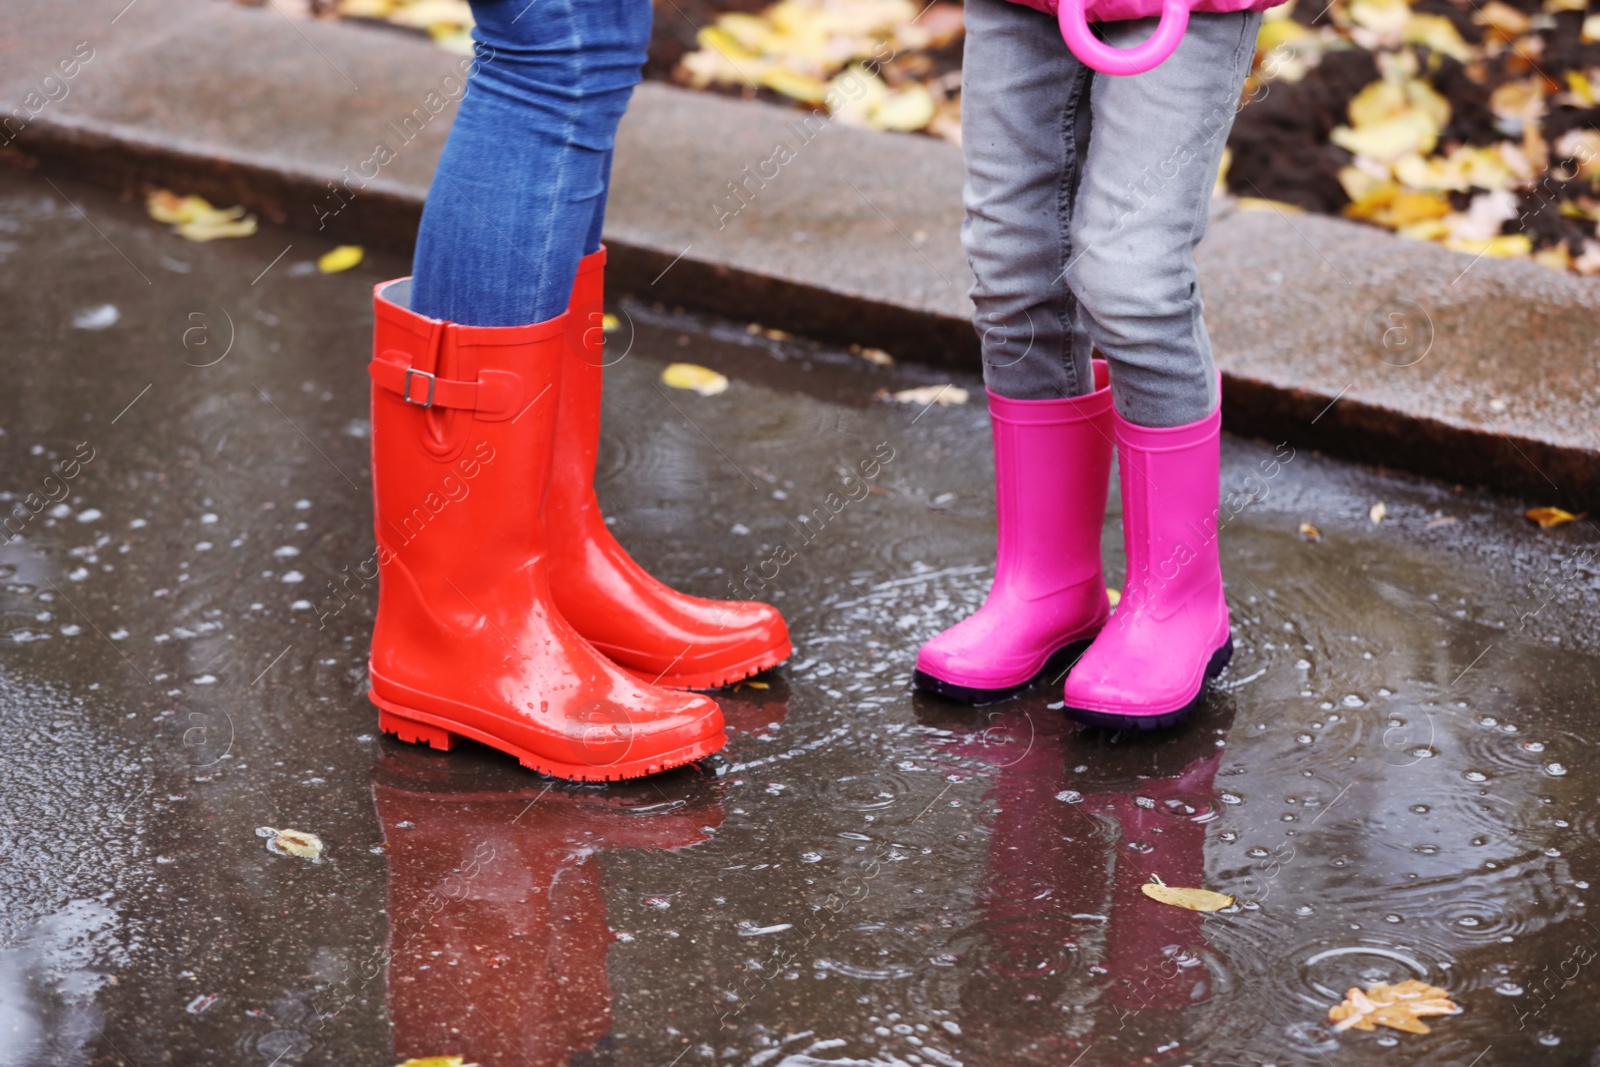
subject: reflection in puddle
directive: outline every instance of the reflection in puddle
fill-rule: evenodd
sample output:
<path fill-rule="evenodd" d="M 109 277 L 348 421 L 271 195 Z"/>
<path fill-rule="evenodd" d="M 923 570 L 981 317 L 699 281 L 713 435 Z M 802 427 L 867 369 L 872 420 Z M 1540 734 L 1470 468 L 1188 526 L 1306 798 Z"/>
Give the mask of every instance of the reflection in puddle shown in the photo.
<path fill-rule="evenodd" d="M 386 963 L 387 1001 L 397 1059 L 456 1053 L 481 1064 L 566 1065 L 574 1052 L 593 1048 L 611 1029 L 612 996 L 607 974 L 607 951 L 617 937 L 608 925 L 600 855 L 622 849 L 672 850 L 701 843 L 723 817 L 714 803 L 657 800 L 640 792 L 525 782 L 521 788 L 483 790 L 481 781 L 462 780 L 447 757 L 384 748 L 372 786 L 388 855 L 388 941 L 381 963 Z"/>

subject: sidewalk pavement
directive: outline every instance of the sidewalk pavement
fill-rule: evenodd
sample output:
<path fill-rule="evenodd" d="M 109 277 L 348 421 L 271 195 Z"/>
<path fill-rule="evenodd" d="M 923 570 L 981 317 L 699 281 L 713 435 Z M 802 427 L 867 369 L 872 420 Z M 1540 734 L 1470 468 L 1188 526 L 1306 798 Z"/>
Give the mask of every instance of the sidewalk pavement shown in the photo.
<path fill-rule="evenodd" d="M 1554 273 L 1528 263 L 1474 258 L 1338 219 L 1239 209 L 1223 201 L 1200 253 L 1201 281 L 1224 383 L 1227 428 L 1455 481 L 1488 485 L 1541 504 L 1600 506 L 1600 280 Z M 363 26 L 303 22 L 217 0 L 85 0 L 9 24 L 0 42 L 0 158 L 131 190 L 158 185 L 248 206 L 263 216 L 338 238 L 403 250 L 409 246 L 468 60 L 404 34 Z M 935 139 L 854 129 L 801 111 L 653 85 L 642 85 L 621 130 L 607 231 L 616 288 L 652 300 L 761 323 L 820 339 L 882 347 L 900 359 L 973 368 L 978 360 L 967 290 L 972 280 L 959 246 L 961 162 L 959 150 Z"/>

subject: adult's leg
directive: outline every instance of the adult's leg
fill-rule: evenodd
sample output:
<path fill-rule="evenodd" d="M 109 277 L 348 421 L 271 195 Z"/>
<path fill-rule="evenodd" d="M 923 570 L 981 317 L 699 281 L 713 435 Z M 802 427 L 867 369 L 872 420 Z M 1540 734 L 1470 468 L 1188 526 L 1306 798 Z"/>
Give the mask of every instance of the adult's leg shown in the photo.
<path fill-rule="evenodd" d="M 1244 80 L 1251 64 L 1260 14 L 1242 12 L 1227 14 L 1194 13 L 1182 43 L 1167 61 L 1142 75 L 1124 77 L 1096 74 L 1090 95 L 1093 129 L 1070 230 L 1074 254 L 1066 276 L 1082 307 L 1086 329 L 1111 363 L 1113 391 L 1119 413 L 1135 424 L 1152 427 L 1182 426 L 1206 416 L 1216 405 L 1215 376 L 1192 253 L 1207 225 L 1211 193 Z M 1155 19 L 1105 24 L 1101 32 L 1112 45 L 1125 48 L 1150 34 Z"/>
<path fill-rule="evenodd" d="M 1077 302 L 1063 275 L 1074 253 L 1070 231 L 1090 119 L 1090 71 L 1066 49 L 1050 16 L 1004 0 L 969 0 L 966 6 L 967 35 L 964 54 L 962 137 L 966 162 L 964 247 L 977 280 L 971 294 L 976 306 L 974 322 L 981 339 L 986 385 L 996 394 L 1010 399 L 1043 400 L 1079 396 L 1093 391 L 1089 340 L 1078 325 Z"/>
<path fill-rule="evenodd" d="M 427 198 L 414 260 L 413 310 L 429 317 L 468 325 L 507 326 L 546 321 L 566 309 L 580 257 L 597 247 L 615 132 L 646 57 L 651 20 L 648 0 L 477 0 L 472 4 L 481 56 L 463 99 Z"/>

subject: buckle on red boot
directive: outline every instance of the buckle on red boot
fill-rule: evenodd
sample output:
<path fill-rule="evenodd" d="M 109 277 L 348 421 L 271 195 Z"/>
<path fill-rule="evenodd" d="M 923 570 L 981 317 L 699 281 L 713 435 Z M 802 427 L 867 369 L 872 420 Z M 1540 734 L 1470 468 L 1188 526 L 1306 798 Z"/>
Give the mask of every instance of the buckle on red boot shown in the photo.
<path fill-rule="evenodd" d="M 432 373 L 413 368 L 406 368 L 403 380 L 402 395 L 405 402 L 425 408 L 431 408 L 434 403 L 434 394 L 437 382 L 436 376 Z M 420 402 L 412 398 L 411 380 L 413 376 L 419 376 L 427 379 L 428 384 L 426 398 Z"/>
<path fill-rule="evenodd" d="M 436 374 L 409 365 L 409 354 L 396 349 L 387 349 L 378 353 L 368 365 L 369 374 L 375 384 L 401 396 L 406 403 L 422 408 L 464 409 L 475 412 L 478 418 L 488 421 L 503 421 L 521 413 L 525 389 L 523 377 L 511 370 L 482 369 L 475 380 L 440 378 Z M 417 390 L 412 383 L 415 378 L 426 379 L 426 392 Z"/>

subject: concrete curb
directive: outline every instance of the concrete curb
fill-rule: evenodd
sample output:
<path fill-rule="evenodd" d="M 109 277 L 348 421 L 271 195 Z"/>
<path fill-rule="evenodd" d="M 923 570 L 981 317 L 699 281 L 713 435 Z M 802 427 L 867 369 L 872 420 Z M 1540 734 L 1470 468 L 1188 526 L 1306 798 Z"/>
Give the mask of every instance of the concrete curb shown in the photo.
<path fill-rule="evenodd" d="M 1201 249 L 1200 266 L 1231 430 L 1576 507 L 1600 504 L 1600 280 L 1560 275 L 1529 264 L 1472 258 L 1339 220 L 1223 208 Z M 124 189 L 157 184 L 249 206 L 269 218 L 342 239 L 407 249 L 453 110 L 464 60 L 409 37 L 348 25 L 291 22 L 275 13 L 207 0 L 129 6 L 125 0 L 84 0 L 71 14 L 9 28 L 0 51 L 0 101 L 11 113 L 2 157 Z M 639 89 L 620 135 L 607 234 L 616 289 L 828 340 L 879 346 L 904 359 L 977 369 L 968 270 L 960 246 L 960 150 L 933 139 L 847 128 L 821 115 L 647 84 Z M 93 53 L 68 79 L 59 63 L 86 47 Z"/>

